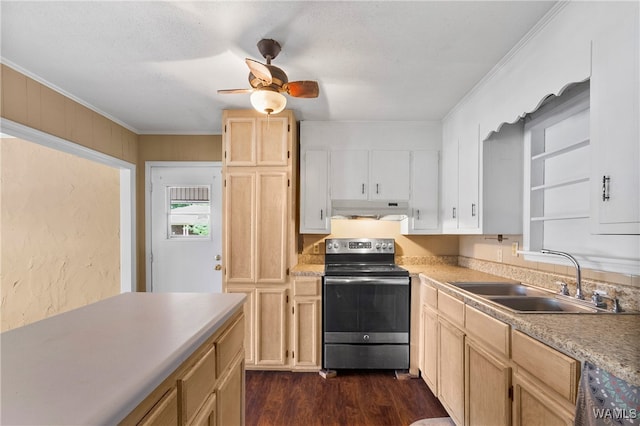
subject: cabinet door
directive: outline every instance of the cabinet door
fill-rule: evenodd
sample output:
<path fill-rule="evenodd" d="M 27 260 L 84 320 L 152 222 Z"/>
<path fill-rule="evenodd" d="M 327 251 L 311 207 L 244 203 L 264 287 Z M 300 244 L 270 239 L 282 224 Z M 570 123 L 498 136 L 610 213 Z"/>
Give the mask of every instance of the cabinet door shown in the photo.
<path fill-rule="evenodd" d="M 220 426 L 227 426 L 244 425 L 244 402 L 245 398 L 244 379 L 244 361 L 239 358 L 222 379 L 216 392 L 216 411 L 215 409 L 216 424 Z"/>
<path fill-rule="evenodd" d="M 256 236 L 256 283 L 284 283 L 286 279 L 287 247 L 288 190 L 289 180 L 287 171 L 259 171 L 256 175 L 257 197 L 255 218 L 256 222 L 255 228 Z M 235 210 L 230 213 L 235 215 Z M 248 227 L 249 222 L 244 225 Z"/>
<path fill-rule="evenodd" d="M 509 426 L 511 417 L 511 401 L 509 397 L 511 370 L 506 362 L 492 355 L 475 342 L 467 338 L 465 342 L 465 425 L 500 425 Z"/>
<path fill-rule="evenodd" d="M 638 165 L 640 158 L 640 104 L 640 71 L 638 61 L 638 50 L 640 49 L 639 10 L 638 2 L 616 4 L 618 19 L 611 19 L 600 34 L 592 41 L 592 74 L 590 84 L 591 110 L 592 176 L 592 229 L 595 233 L 610 234 L 640 234 L 640 169 Z"/>
<path fill-rule="evenodd" d="M 369 163 L 367 150 L 338 150 L 336 151 L 331 151 L 330 158 L 331 200 L 350 200 L 367 199 L 369 178 L 368 171 Z"/>
<path fill-rule="evenodd" d="M 440 361 L 438 364 L 438 396 L 442 404 L 457 425 L 463 425 L 464 419 L 464 334 L 461 330 L 447 322 L 447 321 L 439 317 L 438 332 L 439 337 L 438 346 L 438 357 Z"/>
<path fill-rule="evenodd" d="M 257 136 L 255 119 L 248 117 L 239 117 L 235 118 L 227 118 L 224 124 L 225 128 L 225 162 L 226 166 L 252 166 L 256 164 L 256 140 Z"/>
<path fill-rule="evenodd" d="M 245 365 L 255 365 L 255 317 L 255 308 L 256 292 L 255 288 L 249 287 L 230 286 L 225 290 L 229 293 L 243 293 L 248 297 L 246 297 L 243 309 L 244 315 L 244 339 L 245 361 Z"/>
<path fill-rule="evenodd" d="M 369 188 L 369 199 L 390 200 L 409 200 L 410 196 L 410 166 L 411 160 L 410 155 L 410 151 L 403 150 L 393 151 L 377 151 L 371 151 L 371 158 Z"/>
<path fill-rule="evenodd" d="M 443 179 L 442 190 L 442 225 L 444 233 L 449 232 L 456 233 L 458 228 L 458 219 L 459 215 L 458 208 L 458 140 L 456 136 L 447 137 L 448 132 L 445 132 L 443 140 L 442 178 Z"/>
<path fill-rule="evenodd" d="M 575 413 L 568 406 L 553 399 L 551 390 L 540 387 L 523 375 L 514 371 L 513 378 L 513 382 L 514 392 L 513 401 L 512 422 L 514 426 L 569 426 L 574 424 Z"/>
<path fill-rule="evenodd" d="M 292 356 L 293 366 L 299 368 L 320 369 L 320 339 L 321 335 L 320 328 L 320 298 L 295 298 L 292 310 L 293 318 L 293 351 Z"/>
<path fill-rule="evenodd" d="M 330 221 L 327 208 L 328 184 L 328 151 L 324 150 L 307 150 L 302 154 L 301 165 L 301 214 L 300 233 L 329 233 Z"/>
<path fill-rule="evenodd" d="M 470 232 L 479 230 L 479 143 L 479 129 L 477 125 L 465 128 L 459 141 L 459 165 L 458 172 L 459 176 L 458 187 L 458 213 L 459 217 L 458 226 L 461 231 L 465 232 Z"/>
<path fill-rule="evenodd" d="M 256 293 L 256 364 L 264 366 L 282 366 L 287 363 L 286 344 L 286 319 L 285 314 L 287 310 L 286 294 L 288 290 L 281 288 L 257 288 Z"/>
<path fill-rule="evenodd" d="M 266 117 L 257 119 L 257 131 L 256 166 L 287 166 L 289 159 L 289 149 L 288 145 L 289 137 L 290 125 L 288 117 Z"/>
<path fill-rule="evenodd" d="M 224 227 L 225 235 L 224 241 L 225 279 L 226 283 L 241 282 L 255 282 L 255 242 L 256 182 L 256 173 L 249 171 L 239 171 L 227 169 L 225 174 L 224 203 L 225 223 Z"/>
<path fill-rule="evenodd" d="M 411 165 L 411 197 L 412 217 L 410 218 L 411 228 L 410 232 L 418 233 L 422 231 L 438 231 L 439 227 L 439 223 L 438 219 L 439 215 L 439 156 L 437 151 L 413 151 Z"/>
<path fill-rule="evenodd" d="M 216 394 L 212 393 L 209 396 L 203 406 L 197 414 L 192 423 L 189 424 L 192 426 L 216 426 L 216 409 L 217 401 Z M 158 422 L 157 425 L 167 424 Z"/>
<path fill-rule="evenodd" d="M 422 378 L 434 394 L 438 395 L 437 380 L 438 352 L 438 323 L 437 314 L 426 305 L 422 305 L 422 353 L 421 366 Z"/>

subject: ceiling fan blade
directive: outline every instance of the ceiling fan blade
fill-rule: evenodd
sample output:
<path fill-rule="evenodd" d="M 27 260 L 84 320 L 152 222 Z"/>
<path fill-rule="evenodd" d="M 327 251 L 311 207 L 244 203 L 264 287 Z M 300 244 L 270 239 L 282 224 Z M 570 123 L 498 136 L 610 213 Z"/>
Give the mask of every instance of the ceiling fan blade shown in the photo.
<path fill-rule="evenodd" d="M 305 98 L 314 98 L 318 97 L 319 93 L 319 87 L 316 81 L 306 81 L 299 81 L 289 82 L 286 89 L 288 94 L 294 97 Z"/>
<path fill-rule="evenodd" d="M 248 89 L 223 89 L 216 91 L 220 94 L 238 94 L 251 93 L 255 90 L 254 89 L 250 89 L 246 88 Z"/>
<path fill-rule="evenodd" d="M 270 85 L 272 82 L 272 75 L 270 69 L 266 65 L 252 59 L 246 58 L 245 61 L 251 72 L 254 76 L 263 81 L 263 85 Z"/>

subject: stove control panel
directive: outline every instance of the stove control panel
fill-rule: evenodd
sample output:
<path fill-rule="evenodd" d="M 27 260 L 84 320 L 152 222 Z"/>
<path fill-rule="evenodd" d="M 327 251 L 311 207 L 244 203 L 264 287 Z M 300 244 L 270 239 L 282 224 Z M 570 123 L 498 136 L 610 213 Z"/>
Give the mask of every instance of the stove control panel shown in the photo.
<path fill-rule="evenodd" d="M 395 243 L 394 239 L 378 238 L 374 239 L 364 238 L 359 238 L 355 239 L 349 238 L 333 238 L 325 240 L 325 254 L 332 254 L 357 253 L 359 254 L 376 253 L 384 253 L 395 254 Z"/>

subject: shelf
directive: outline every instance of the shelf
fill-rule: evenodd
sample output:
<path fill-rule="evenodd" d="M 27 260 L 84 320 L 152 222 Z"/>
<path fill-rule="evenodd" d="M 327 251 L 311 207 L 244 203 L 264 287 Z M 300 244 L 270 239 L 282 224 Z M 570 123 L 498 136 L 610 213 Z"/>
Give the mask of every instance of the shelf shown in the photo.
<path fill-rule="evenodd" d="M 533 222 L 551 221 L 556 220 L 584 219 L 590 217 L 588 213 L 587 213 L 582 214 L 562 215 L 553 216 L 531 217 L 530 221 Z"/>
<path fill-rule="evenodd" d="M 541 160 L 545 160 L 551 158 L 576 150 L 589 145 L 590 139 L 589 138 L 556 150 L 542 153 L 531 157 L 531 161 Z"/>
<path fill-rule="evenodd" d="M 591 179 L 588 177 L 583 177 L 581 178 L 568 180 L 550 183 L 537 186 L 531 187 L 531 191 L 535 191 L 556 188 L 560 187 L 573 185 L 589 181 Z"/>

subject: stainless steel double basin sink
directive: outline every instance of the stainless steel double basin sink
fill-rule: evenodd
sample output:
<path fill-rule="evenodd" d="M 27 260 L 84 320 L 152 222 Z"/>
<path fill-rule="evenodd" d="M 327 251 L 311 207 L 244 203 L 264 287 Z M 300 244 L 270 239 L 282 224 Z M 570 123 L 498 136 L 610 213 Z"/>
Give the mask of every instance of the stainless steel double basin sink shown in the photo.
<path fill-rule="evenodd" d="M 605 313 L 609 311 L 588 304 L 588 302 L 573 300 L 566 296 L 561 296 L 550 291 L 529 286 L 518 283 L 502 282 L 449 282 L 453 286 L 499 305 L 511 311 L 521 313 Z"/>

